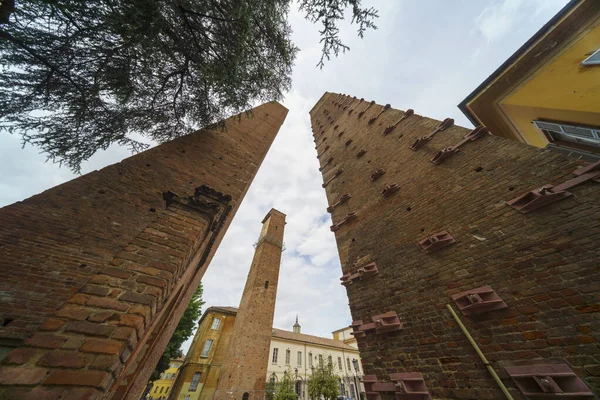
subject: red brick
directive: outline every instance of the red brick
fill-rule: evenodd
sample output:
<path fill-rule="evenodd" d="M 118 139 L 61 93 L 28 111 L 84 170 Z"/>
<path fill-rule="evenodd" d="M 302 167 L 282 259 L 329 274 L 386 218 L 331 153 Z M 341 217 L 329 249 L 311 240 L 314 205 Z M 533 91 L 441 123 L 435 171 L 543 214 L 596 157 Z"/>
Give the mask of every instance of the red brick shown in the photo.
<path fill-rule="evenodd" d="M 586 335 L 584 336 L 578 336 L 578 340 L 582 343 L 588 344 L 592 343 L 596 343 L 596 339 L 592 336 Z"/>
<path fill-rule="evenodd" d="M 529 305 L 525 305 L 517 307 L 518 311 L 526 315 L 535 313 L 538 311 L 536 307 Z"/>
<path fill-rule="evenodd" d="M 49 388 L 41 387 L 31 388 L 15 387 L 11 387 L 4 393 L 0 392 L 0 398 L 4 400 L 56 400 L 60 399 L 63 394 L 64 390 L 61 388 Z"/>
<path fill-rule="evenodd" d="M 128 279 L 133 276 L 133 273 L 120 268 L 110 267 L 106 266 L 102 271 L 103 274 L 122 279 Z"/>
<path fill-rule="evenodd" d="M 32 337 L 25 340 L 25 343 L 30 346 L 43 348 L 54 349 L 59 348 L 65 342 L 67 338 L 62 336 L 57 336 L 50 334 L 46 334 L 38 333 Z"/>
<path fill-rule="evenodd" d="M 111 375 L 103 371 L 95 370 L 83 370 L 73 371 L 54 370 L 50 374 L 44 384 L 52 385 L 83 386 L 93 387 L 102 389 L 107 388 L 112 380 Z"/>
<path fill-rule="evenodd" d="M 114 332 L 115 328 L 114 326 L 97 323 L 82 321 L 70 322 L 65 329 L 66 332 L 73 332 L 80 333 L 91 336 L 95 336 L 108 337 Z"/>
<path fill-rule="evenodd" d="M 69 389 L 65 396 L 62 400 L 101 400 L 104 396 L 103 392 L 95 389 L 73 388 L 69 388 Z"/>
<path fill-rule="evenodd" d="M 84 286 L 84 287 L 80 289 L 80 292 L 92 295 L 101 296 L 105 296 L 109 293 L 109 289 L 107 287 L 89 284 Z"/>
<path fill-rule="evenodd" d="M 80 305 L 84 305 L 89 297 L 88 295 L 80 293 L 76 293 L 70 298 L 68 302 L 74 304 Z"/>
<path fill-rule="evenodd" d="M 46 377 L 48 370 L 44 368 L 32 368 L 10 367 L 5 366 L 0 369 L 0 385 L 33 385 L 41 383 Z"/>
<path fill-rule="evenodd" d="M 109 277 L 106 275 L 95 275 L 90 279 L 89 283 L 91 283 L 99 285 L 104 285 L 108 284 L 109 280 Z"/>
<path fill-rule="evenodd" d="M 588 333 L 592 332 L 592 329 L 590 327 L 586 326 L 578 326 L 577 328 L 580 333 Z"/>
<path fill-rule="evenodd" d="M 153 277 L 144 275 L 141 275 L 137 277 L 136 281 L 142 283 L 158 287 L 163 288 L 167 285 L 167 281 L 163 279 Z"/>
<path fill-rule="evenodd" d="M 91 355 L 84 354 L 74 351 L 53 351 L 45 353 L 38 361 L 36 365 L 44 367 L 78 368 L 83 368 L 92 360 L 93 356 Z"/>
<path fill-rule="evenodd" d="M 107 340 L 91 338 L 86 338 L 82 346 L 80 347 L 80 351 L 94 353 L 98 353 L 120 355 L 124 348 L 124 344 L 118 341 L 112 340 Z"/>
<path fill-rule="evenodd" d="M 56 316 L 75 320 L 85 320 L 91 315 L 92 311 L 79 306 L 68 304 L 58 311 L 57 310 Z"/>
<path fill-rule="evenodd" d="M 176 272 L 176 267 L 173 265 L 165 262 L 153 260 L 148 263 L 149 268 L 150 267 L 155 268 L 166 271 L 172 273 Z"/>
<path fill-rule="evenodd" d="M 600 312 L 600 304 L 597 304 L 593 305 L 579 306 L 575 308 L 578 313 L 593 313 Z"/>
<path fill-rule="evenodd" d="M 8 364 L 16 364 L 20 365 L 25 363 L 33 357 L 39 350 L 32 348 L 23 347 L 12 350 L 3 361 Z"/>
<path fill-rule="evenodd" d="M 66 321 L 62 319 L 52 318 L 48 318 L 47 320 L 43 322 L 39 329 L 42 331 L 56 331 L 60 329 L 66 322 Z"/>
<path fill-rule="evenodd" d="M 100 312 L 96 312 L 88 318 L 89 321 L 96 322 L 104 322 L 113 316 L 115 313 L 111 311 L 98 311 Z"/>
<path fill-rule="evenodd" d="M 152 296 L 128 291 L 123 294 L 119 299 L 120 301 L 124 301 L 152 306 L 156 301 L 156 298 Z"/>
<path fill-rule="evenodd" d="M 110 298 L 96 297 L 90 297 L 86 304 L 89 306 L 116 310 L 119 311 L 125 311 L 129 308 L 128 304 Z"/>
<path fill-rule="evenodd" d="M 112 337 L 112 339 L 123 340 L 127 341 L 130 348 L 134 348 L 137 343 L 137 333 L 135 329 L 126 327 L 119 327 L 115 332 Z"/>
<path fill-rule="evenodd" d="M 144 326 L 144 321 L 142 317 L 137 315 L 127 314 L 121 314 L 119 315 L 119 319 L 117 322 L 118 325 L 125 326 L 133 327 L 137 329 L 139 329 Z"/>
<path fill-rule="evenodd" d="M 107 371 L 114 371 L 120 364 L 119 357 L 112 355 L 108 355 L 98 354 L 88 368 L 93 369 L 99 369 Z"/>
<path fill-rule="evenodd" d="M 61 346 L 62 349 L 71 350 L 78 349 L 83 343 L 85 338 L 83 337 L 69 337 L 65 343 Z"/>

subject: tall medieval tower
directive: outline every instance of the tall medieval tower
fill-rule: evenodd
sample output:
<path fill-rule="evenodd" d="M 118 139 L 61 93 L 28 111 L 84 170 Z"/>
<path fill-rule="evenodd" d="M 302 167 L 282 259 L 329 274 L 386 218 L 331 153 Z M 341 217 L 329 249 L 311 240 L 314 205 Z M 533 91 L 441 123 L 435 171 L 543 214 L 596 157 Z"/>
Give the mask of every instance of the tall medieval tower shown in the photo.
<path fill-rule="evenodd" d="M 439 121 L 353 97 L 326 93 L 311 111 L 312 126 L 332 220 L 342 268 L 342 284 L 346 286 L 353 321 L 352 326 L 360 350 L 365 372 L 364 382 L 368 398 L 429 399 L 434 398 L 455 399 L 596 398 L 600 393 L 600 267 L 600 184 L 600 162 L 589 164 L 489 134 L 484 126 L 471 130 L 456 126 L 451 119 Z M 481 358 L 469 339 L 473 340 L 486 358 Z"/>
<path fill-rule="evenodd" d="M 163 352 L 259 168 L 287 113 L 287 109 L 276 102 L 253 108 L 250 117 L 233 117 L 224 121 L 228 131 L 204 129 L 173 140 L 19 202 L 0 209 L 0 259 L 4 263 L 0 271 L 0 358 L 8 353 L 0 362 L 0 398 L 24 400 L 51 399 L 74 399 L 137 400 Z"/>
<path fill-rule="evenodd" d="M 272 208 L 262 221 L 263 226 L 256 247 L 255 253 L 242 297 L 227 351 L 224 364 L 220 374 L 216 398 L 241 400 L 262 399 L 264 395 L 271 337 L 282 249 L 285 220 L 286 215 Z"/>

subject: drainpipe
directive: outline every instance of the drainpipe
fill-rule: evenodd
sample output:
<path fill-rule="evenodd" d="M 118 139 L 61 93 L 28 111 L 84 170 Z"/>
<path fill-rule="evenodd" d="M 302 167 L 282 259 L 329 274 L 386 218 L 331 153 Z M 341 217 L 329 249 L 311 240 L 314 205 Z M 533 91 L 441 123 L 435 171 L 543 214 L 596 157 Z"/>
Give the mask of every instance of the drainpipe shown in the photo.
<path fill-rule="evenodd" d="M 305 356 L 304 365 L 304 378 L 302 398 L 305 399 L 306 397 L 305 395 L 307 391 L 307 380 L 308 382 L 307 375 L 307 361 L 306 342 L 304 342 L 304 358 Z"/>
<path fill-rule="evenodd" d="M 502 391 L 505 396 L 507 400 L 514 400 L 512 396 L 506 387 L 500 379 L 474 340 L 458 316 L 453 309 L 449 303 L 446 306 L 461 329 L 489 372 L 492 377 Z"/>

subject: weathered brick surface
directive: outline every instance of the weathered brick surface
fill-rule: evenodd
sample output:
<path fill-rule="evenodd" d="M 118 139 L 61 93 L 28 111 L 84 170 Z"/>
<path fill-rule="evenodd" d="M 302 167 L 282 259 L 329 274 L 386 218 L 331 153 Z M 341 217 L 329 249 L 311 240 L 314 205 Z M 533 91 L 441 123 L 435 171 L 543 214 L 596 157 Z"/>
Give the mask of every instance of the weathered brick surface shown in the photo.
<path fill-rule="evenodd" d="M 407 118 L 387 135 L 382 135 L 385 127 L 397 121 L 404 113 L 390 108 L 371 125 L 366 122 L 382 110 L 382 106 L 374 105 L 360 118 L 332 104 L 337 95 L 327 93 L 311 111 L 312 125 L 317 145 L 326 140 L 330 147 L 320 158 L 324 183 L 340 168 L 344 172 L 325 187 L 330 206 L 347 192 L 352 198 L 332 211 L 332 219 L 335 224 L 353 211 L 358 217 L 335 232 L 343 273 L 353 272 L 362 264 L 375 260 L 380 274 L 347 287 L 352 317 L 370 322 L 372 315 L 395 310 L 405 324 L 401 331 L 384 334 L 370 334 L 358 340 L 366 375 L 375 373 L 382 382 L 393 372 L 422 372 L 434 398 L 469 399 L 502 399 L 502 395 L 446 308 L 446 304 L 454 305 L 451 295 L 489 284 L 509 306 L 505 309 L 468 317 L 460 317 L 516 399 L 523 398 L 504 371 L 504 366 L 555 363 L 567 363 L 596 394 L 600 394 L 600 381 L 596 376 L 600 362 L 600 271 L 598 264 L 600 253 L 600 185 L 590 182 L 571 189 L 573 197 L 524 215 L 504 203 L 541 185 L 566 181 L 580 162 L 512 141 L 489 135 L 464 145 L 459 152 L 438 166 L 429 161 L 442 148 L 458 143 L 470 130 L 455 126 L 441 132 L 417 151 L 408 148 L 419 137 L 429 134 L 439 122 L 417 115 Z M 447 230 L 457 242 L 435 253 L 426 254 L 417 243 L 425 236 Z M 400 190 L 385 198 L 381 195 L 384 185 L 398 183 Z M 374 183 L 369 176 L 380 167 L 387 172 Z M 356 110 L 361 111 L 368 104 L 364 102 Z M 355 155 L 362 150 L 367 151 L 360 158 Z"/>
<path fill-rule="evenodd" d="M 261 231 L 233 327 L 231 335 L 231 339 L 228 343 L 214 398 L 237 400 L 243 392 L 253 393 L 257 392 L 262 393 L 265 389 L 274 314 L 286 216 L 278 210 L 272 209 L 262 221 L 263 226 Z"/>
<path fill-rule="evenodd" d="M 227 131 L 200 131 L 164 144 L 15 204 L 0 209 L 0 259 L 11 268 L 0 268 L 0 319 L 11 322 L 0 325 L 0 340 L 36 350 L 30 354 L 17 349 L 0 368 L 0 396 L 15 390 L 15 385 L 68 385 L 64 396 L 75 398 L 96 397 L 137 399 L 208 265 L 287 113 L 284 107 L 274 102 L 253 109 L 252 117 L 227 120 Z M 203 207 L 202 201 L 217 202 L 218 209 Z M 78 390 L 77 386 L 92 386 L 100 391 L 86 389 Z M 116 362 L 99 359 L 101 355 L 115 358 Z M 204 185 L 211 189 L 194 192 Z"/>

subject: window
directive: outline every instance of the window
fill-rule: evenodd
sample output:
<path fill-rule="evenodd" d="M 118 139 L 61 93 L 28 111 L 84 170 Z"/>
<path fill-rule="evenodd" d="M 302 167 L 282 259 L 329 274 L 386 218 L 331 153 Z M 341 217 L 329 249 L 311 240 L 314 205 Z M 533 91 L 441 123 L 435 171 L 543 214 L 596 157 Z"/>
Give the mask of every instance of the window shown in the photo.
<path fill-rule="evenodd" d="M 347 359 L 347 370 L 350 371 L 351 369 L 351 365 L 349 357 Z"/>
<path fill-rule="evenodd" d="M 192 378 L 192 380 L 190 384 L 189 391 L 194 392 L 192 391 L 196 391 L 200 380 L 201 374 L 200 372 L 195 372 Z"/>
<path fill-rule="evenodd" d="M 353 363 L 354 369 L 358 374 L 360 371 L 359 363 L 357 359 L 353 359 Z"/>
<path fill-rule="evenodd" d="M 297 353 L 297 364 L 298 366 L 302 366 L 302 353 L 303 352 L 299 351 Z"/>
<path fill-rule="evenodd" d="M 291 351 L 292 350 L 287 349 L 286 352 L 285 363 L 286 365 L 290 365 Z"/>
<path fill-rule="evenodd" d="M 154 391 L 154 393 L 157 393 L 158 389 L 160 388 L 157 386 Z"/>
<path fill-rule="evenodd" d="M 185 399 L 186 400 L 190 400 L 190 395 L 187 395 Z"/>
<path fill-rule="evenodd" d="M 273 364 L 277 364 L 278 356 L 278 348 L 274 348 L 273 351 L 272 362 Z"/>
<path fill-rule="evenodd" d="M 163 393 L 164 387 L 161 387 L 159 392 L 160 393 L 158 394 Z"/>
<path fill-rule="evenodd" d="M 170 387 L 167 387 L 165 393 L 166 395 L 169 391 Z"/>
<path fill-rule="evenodd" d="M 220 321 L 222 321 L 218 318 L 214 318 L 212 323 L 211 330 L 218 330 L 220 325 Z"/>
<path fill-rule="evenodd" d="M 328 358 L 328 365 L 333 365 L 332 357 L 331 354 Z"/>
<path fill-rule="evenodd" d="M 599 49 L 590 56 L 587 58 L 582 62 L 581 61 L 581 65 L 600 65 L 600 49 Z"/>
<path fill-rule="evenodd" d="M 338 357 L 338 367 L 340 371 L 343 370 L 342 360 L 341 357 Z"/>
<path fill-rule="evenodd" d="M 309 352 L 309 356 L 308 358 L 309 364 L 309 368 L 312 368 L 313 366 L 312 352 Z"/>
<path fill-rule="evenodd" d="M 318 355 L 319 365 L 322 366 L 323 366 L 323 359 L 321 354 Z"/>
<path fill-rule="evenodd" d="M 584 146 L 593 147 L 600 151 L 600 128 L 594 128 L 542 121 L 535 120 L 533 123 L 538 129 L 542 130 L 550 142 L 567 142 L 579 144 Z"/>
<path fill-rule="evenodd" d="M 212 346 L 213 340 L 211 339 L 207 339 L 204 345 L 203 352 L 202 350 L 201 357 L 208 357 Z"/>

